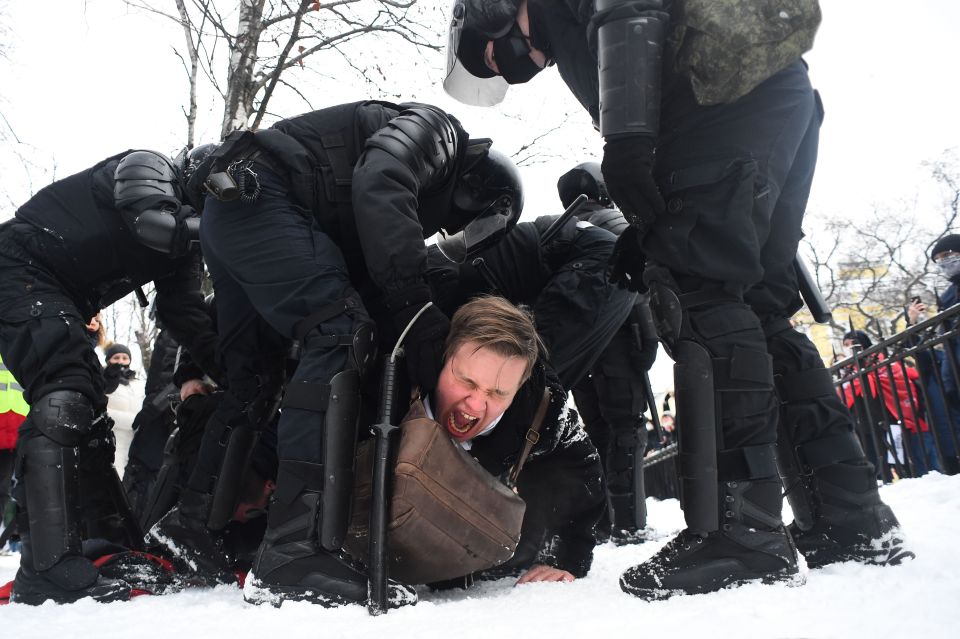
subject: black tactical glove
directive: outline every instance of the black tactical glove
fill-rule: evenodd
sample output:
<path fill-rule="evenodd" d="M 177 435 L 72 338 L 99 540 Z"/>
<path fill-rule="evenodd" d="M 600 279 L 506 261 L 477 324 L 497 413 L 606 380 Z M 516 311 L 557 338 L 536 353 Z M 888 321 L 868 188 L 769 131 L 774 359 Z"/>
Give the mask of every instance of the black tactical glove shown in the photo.
<path fill-rule="evenodd" d="M 610 265 L 609 278 L 611 282 L 618 284 L 623 288 L 636 292 L 645 293 L 647 289 L 643 282 L 643 274 L 646 262 L 646 256 L 643 251 L 641 245 L 643 234 L 639 228 L 631 224 L 619 235 L 610 258 Z"/>
<path fill-rule="evenodd" d="M 651 174 L 655 144 L 653 136 L 636 134 L 619 136 L 607 141 L 604 147 L 604 155 L 601 167 L 608 193 L 629 223 L 645 234 L 656 218 L 665 211 L 665 203 Z"/>
<path fill-rule="evenodd" d="M 199 215 L 192 206 L 184 204 L 180 208 L 175 215 L 178 221 L 178 225 L 176 235 L 174 241 L 174 249 L 173 253 L 177 255 L 182 255 L 199 248 L 199 227 L 200 219 Z"/>
<path fill-rule="evenodd" d="M 424 392 L 432 391 L 436 385 L 443 363 L 445 340 L 450 329 L 449 318 L 435 305 L 430 305 L 411 326 L 404 340 L 403 344 L 409 377 L 412 387 L 418 387 Z M 392 314 L 394 326 L 398 337 L 424 305 L 430 300 L 429 290 L 423 287 L 393 295 L 385 301 Z"/>
<path fill-rule="evenodd" d="M 103 376 L 105 384 L 105 394 L 112 394 L 118 387 L 122 380 L 126 383 L 129 378 L 127 374 L 129 367 L 118 363 L 110 363 L 105 368 L 103 372 Z"/>

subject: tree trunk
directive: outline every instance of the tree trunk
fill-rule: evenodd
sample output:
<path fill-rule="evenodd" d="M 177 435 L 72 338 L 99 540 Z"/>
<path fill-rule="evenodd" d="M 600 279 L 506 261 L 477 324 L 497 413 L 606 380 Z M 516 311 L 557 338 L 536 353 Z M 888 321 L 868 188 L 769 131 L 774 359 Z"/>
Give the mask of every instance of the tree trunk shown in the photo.
<path fill-rule="evenodd" d="M 253 100 L 255 95 L 253 75 L 257 58 L 257 51 L 263 26 L 262 16 L 265 0 L 241 0 L 237 32 L 230 49 L 230 57 L 224 115 L 220 137 L 224 137 L 234 130 L 246 128 L 250 116 L 253 112 Z"/>

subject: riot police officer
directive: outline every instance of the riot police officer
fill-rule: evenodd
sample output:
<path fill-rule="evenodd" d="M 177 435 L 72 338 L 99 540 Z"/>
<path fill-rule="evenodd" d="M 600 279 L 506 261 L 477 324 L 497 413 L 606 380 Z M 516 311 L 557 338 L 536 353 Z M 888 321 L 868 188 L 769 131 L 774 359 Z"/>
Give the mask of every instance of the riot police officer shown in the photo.
<path fill-rule="evenodd" d="M 430 105 L 359 102 L 336 106 L 284 120 L 263 131 L 237 133 L 227 139 L 202 171 L 209 191 L 201 236 L 217 299 L 220 345 L 228 376 L 228 390 L 208 428 L 195 469 L 177 507 L 155 526 L 153 536 L 195 567 L 210 583 L 232 580 L 216 536 L 237 505 L 236 487 L 258 433 L 275 409 L 284 379 L 263 354 L 256 326 L 260 317 L 278 334 L 299 344 L 299 362 L 285 385 L 278 431 L 279 478 L 269 512 L 268 528 L 244 592 L 248 602 L 306 600 L 326 606 L 364 602 L 367 595 L 367 575 L 339 554 L 348 519 L 361 384 L 375 352 L 373 313 L 385 330 L 408 331 L 404 342 L 410 381 L 424 389 L 432 389 L 442 365 L 443 340 L 450 325 L 447 316 L 434 305 L 422 273 L 426 257 L 424 239 L 440 231 L 450 250 L 471 250 L 500 236 L 515 223 L 523 204 L 518 173 L 510 161 L 492 148 L 489 139 L 470 139 L 456 118 Z M 393 585 L 391 593 L 395 605 L 415 602 L 415 592 Z"/>
<path fill-rule="evenodd" d="M 212 375 L 218 375 L 212 351 L 212 327 L 204 311 L 200 291 L 201 262 L 198 239 L 199 216 L 184 193 L 183 181 L 209 147 L 180 155 L 177 163 L 153 151 L 128 151 L 103 160 L 92 167 L 45 187 L 17 210 L 15 217 L 0 227 L 0 350 L 3 360 L 23 386 L 31 408 L 21 428 L 17 449 L 15 498 L 18 504 L 18 522 L 23 542 L 20 568 L 14 582 L 11 601 L 37 605 L 48 599 L 64 604 L 87 596 L 104 602 L 128 597 L 130 588 L 125 582 L 101 578 L 96 567 L 81 554 L 81 499 L 104 486 L 92 485 L 85 472 L 90 469 L 98 484 L 112 480 L 112 442 L 101 367 L 84 327 L 97 312 L 150 281 L 156 285 L 157 315 Z"/>
<path fill-rule="evenodd" d="M 598 448 L 604 468 L 608 497 L 608 516 L 599 523 L 598 532 L 618 545 L 642 542 L 645 538 L 646 514 L 643 461 L 648 439 L 648 423 L 644 413 L 649 405 L 647 372 L 656 360 L 658 342 L 646 294 L 637 298 L 627 318 L 618 329 L 589 372 L 573 386 L 572 392 L 588 433 Z M 560 176 L 557 184 L 558 194 L 564 207 L 568 207 L 580 193 L 589 198 L 576 212 L 577 218 L 618 236 L 630 225 L 612 204 L 598 162 L 585 162 Z"/>
<path fill-rule="evenodd" d="M 494 104 L 510 84 L 523 83 L 554 62 L 569 88 L 593 118 L 605 140 L 602 169 L 609 192 L 631 225 L 620 236 L 613 264 L 614 276 L 635 288 L 648 284 L 661 338 L 677 365 L 675 369 L 686 529 L 652 559 L 623 573 L 620 586 L 628 593 L 653 600 L 679 592 L 700 593 L 751 580 L 796 580 L 798 570 L 793 542 L 781 522 L 780 469 L 795 516 L 792 534 L 811 567 L 846 559 L 893 565 L 906 556 L 895 516 L 879 497 L 870 467 L 813 343 L 790 326 L 789 318 L 801 305 L 793 263 L 814 170 L 822 108 L 800 56 L 810 47 L 821 16 L 816 0 L 800 3 L 790 11 L 758 11 L 753 0 L 730 0 L 722 12 L 709 0 L 607 0 L 548 3 L 543 0 L 456 0 L 452 13 L 447 88 L 453 96 L 477 104 Z"/>

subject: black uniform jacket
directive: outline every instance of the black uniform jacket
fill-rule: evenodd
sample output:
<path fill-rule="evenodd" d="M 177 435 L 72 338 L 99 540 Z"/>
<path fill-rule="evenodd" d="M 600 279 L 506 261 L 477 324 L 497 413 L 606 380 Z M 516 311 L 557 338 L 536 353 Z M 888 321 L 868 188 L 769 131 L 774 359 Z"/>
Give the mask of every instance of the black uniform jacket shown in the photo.
<path fill-rule="evenodd" d="M 19 208 L 5 232 L 23 239 L 18 244 L 28 251 L 36 264 L 46 268 L 63 286 L 64 292 L 74 301 L 85 320 L 146 283 L 153 281 L 156 288 L 156 315 L 173 337 L 191 351 L 196 361 L 212 376 L 220 377 L 214 354 L 216 341 L 213 327 L 204 308 L 200 286 L 203 266 L 199 251 L 175 258 L 139 244 L 121 213 L 114 205 L 114 176 L 117 165 L 126 152 L 109 158 L 86 170 L 48 185 Z"/>

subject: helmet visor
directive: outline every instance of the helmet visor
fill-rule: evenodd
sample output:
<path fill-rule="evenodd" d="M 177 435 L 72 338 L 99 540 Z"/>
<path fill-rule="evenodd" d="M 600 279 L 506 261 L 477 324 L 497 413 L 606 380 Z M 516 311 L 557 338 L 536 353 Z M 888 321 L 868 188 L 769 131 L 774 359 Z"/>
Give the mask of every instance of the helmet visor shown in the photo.
<path fill-rule="evenodd" d="M 446 73 L 443 83 L 444 90 L 453 98 L 465 104 L 473 106 L 494 106 L 502 101 L 509 86 L 505 80 L 486 67 L 483 56 L 487 38 L 474 31 L 465 31 L 464 26 L 465 7 L 462 0 L 456 0 L 452 9 L 447 46 L 447 60 Z"/>
<path fill-rule="evenodd" d="M 437 245 L 442 254 L 451 261 L 457 263 L 463 263 L 468 259 L 475 256 L 487 248 L 497 243 L 509 230 L 510 216 L 503 211 L 498 198 L 483 214 L 466 225 L 462 230 L 449 235 L 441 229 Z"/>

